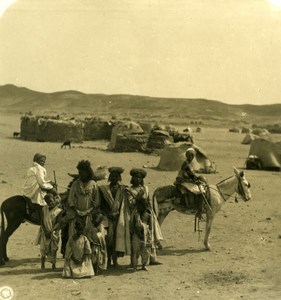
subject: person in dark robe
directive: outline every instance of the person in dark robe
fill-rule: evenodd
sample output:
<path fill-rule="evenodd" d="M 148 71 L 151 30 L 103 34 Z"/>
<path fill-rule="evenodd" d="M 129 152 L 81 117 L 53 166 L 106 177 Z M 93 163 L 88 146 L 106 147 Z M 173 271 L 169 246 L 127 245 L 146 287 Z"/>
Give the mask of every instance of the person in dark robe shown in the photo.
<path fill-rule="evenodd" d="M 108 258 L 108 266 L 111 266 L 112 261 L 115 268 L 118 264 L 116 259 L 120 256 L 123 256 L 123 253 L 116 251 L 116 231 L 119 218 L 120 211 L 121 205 L 124 200 L 124 193 L 126 186 L 121 183 L 122 181 L 121 175 L 124 171 L 124 169 L 120 167 L 112 167 L 108 169 L 110 174 L 108 180 L 110 184 L 104 185 L 99 186 L 100 194 L 100 202 L 98 208 L 104 216 L 104 225 L 107 231 L 106 242 L 107 246 Z"/>

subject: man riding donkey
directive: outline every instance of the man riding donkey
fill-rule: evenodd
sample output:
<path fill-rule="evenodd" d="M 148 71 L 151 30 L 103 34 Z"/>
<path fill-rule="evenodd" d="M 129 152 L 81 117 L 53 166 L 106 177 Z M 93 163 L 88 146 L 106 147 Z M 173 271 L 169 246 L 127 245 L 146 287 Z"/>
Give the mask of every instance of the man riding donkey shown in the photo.
<path fill-rule="evenodd" d="M 46 155 L 39 153 L 35 153 L 33 160 L 33 166 L 27 170 L 27 177 L 25 182 L 23 186 L 23 195 L 32 201 L 28 201 L 28 207 L 30 215 L 33 217 L 35 222 L 41 223 L 42 215 L 42 207 L 48 204 L 45 202 L 44 197 L 49 193 L 53 194 L 56 198 L 60 199 L 58 193 L 56 189 L 56 184 L 50 180 L 47 180 L 47 172 L 44 166 L 46 162 Z"/>
<path fill-rule="evenodd" d="M 110 266 L 112 260 L 114 268 L 118 265 L 117 260 L 118 256 L 123 256 L 125 252 L 118 252 L 115 250 L 116 242 L 116 230 L 119 217 L 120 208 L 124 200 L 124 193 L 126 186 L 120 183 L 122 180 L 121 175 L 124 171 L 124 169 L 120 167 L 112 167 L 108 169 L 110 174 L 108 180 L 110 184 L 100 186 L 99 189 L 100 201 L 97 206 L 102 213 L 104 217 L 103 221 L 104 225 L 107 230 L 107 235 L 106 240 L 108 255 L 108 266 Z"/>
<path fill-rule="evenodd" d="M 203 176 L 197 176 L 194 172 L 192 166 L 192 162 L 195 157 L 196 153 L 196 149 L 189 147 L 185 154 L 187 159 L 183 163 L 174 183 L 177 188 L 176 198 L 173 205 L 181 206 L 184 208 L 189 208 L 194 207 L 197 209 L 196 216 L 200 220 L 202 219 L 203 207 L 203 203 L 206 202 L 206 192 L 205 188 L 207 184 L 207 179 Z"/>

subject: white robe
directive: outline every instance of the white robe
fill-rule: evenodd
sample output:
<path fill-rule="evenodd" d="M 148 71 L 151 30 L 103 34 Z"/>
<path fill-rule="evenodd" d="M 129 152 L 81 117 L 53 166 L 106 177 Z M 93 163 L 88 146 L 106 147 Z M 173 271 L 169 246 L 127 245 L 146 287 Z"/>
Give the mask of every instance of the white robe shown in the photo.
<path fill-rule="evenodd" d="M 27 177 L 25 182 L 23 186 L 23 195 L 31 199 L 32 203 L 38 204 L 42 206 L 43 206 L 47 204 L 44 199 L 45 194 L 46 196 L 46 191 L 42 190 L 43 189 L 52 189 L 53 187 L 49 180 L 46 180 L 47 176 L 47 172 L 45 168 L 39 164 L 35 162 L 34 162 L 32 167 L 28 169 L 27 173 Z"/>

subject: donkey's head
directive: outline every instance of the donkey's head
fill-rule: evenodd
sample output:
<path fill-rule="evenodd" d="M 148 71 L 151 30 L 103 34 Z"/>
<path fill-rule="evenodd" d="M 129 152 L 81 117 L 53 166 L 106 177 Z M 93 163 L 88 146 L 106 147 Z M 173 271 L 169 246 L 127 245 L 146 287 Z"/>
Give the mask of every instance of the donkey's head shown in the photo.
<path fill-rule="evenodd" d="M 238 184 L 236 192 L 241 196 L 244 201 L 249 201 L 251 198 L 250 184 L 245 177 L 244 171 L 240 171 L 236 168 L 234 166 L 234 172 L 238 180 Z"/>

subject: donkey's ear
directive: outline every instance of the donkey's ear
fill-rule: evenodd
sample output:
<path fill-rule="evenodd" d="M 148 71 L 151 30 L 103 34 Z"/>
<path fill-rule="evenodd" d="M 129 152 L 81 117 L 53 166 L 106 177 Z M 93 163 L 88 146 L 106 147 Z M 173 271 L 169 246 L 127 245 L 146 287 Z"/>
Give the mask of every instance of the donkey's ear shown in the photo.
<path fill-rule="evenodd" d="M 239 170 L 235 167 L 233 167 L 234 172 L 238 177 L 240 174 Z"/>
<path fill-rule="evenodd" d="M 242 177 L 243 178 L 245 174 L 244 175 L 244 171 L 240 171 L 240 177 Z"/>

